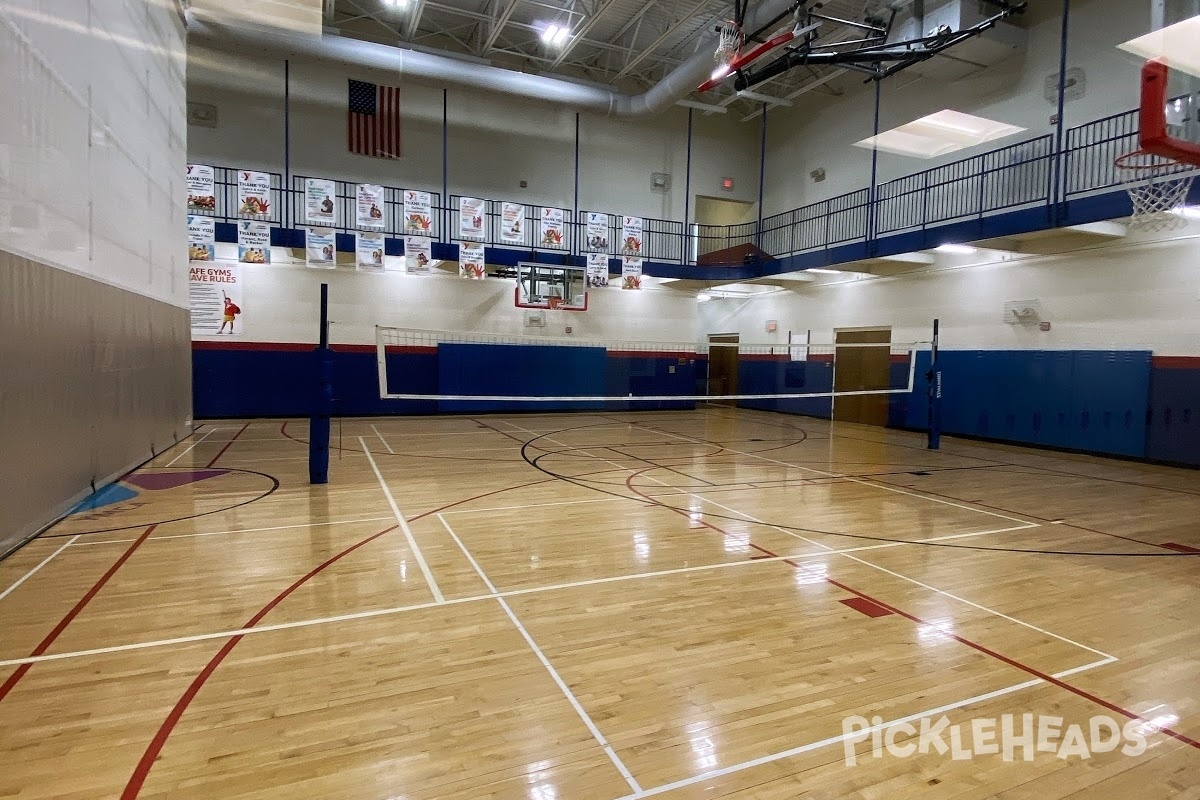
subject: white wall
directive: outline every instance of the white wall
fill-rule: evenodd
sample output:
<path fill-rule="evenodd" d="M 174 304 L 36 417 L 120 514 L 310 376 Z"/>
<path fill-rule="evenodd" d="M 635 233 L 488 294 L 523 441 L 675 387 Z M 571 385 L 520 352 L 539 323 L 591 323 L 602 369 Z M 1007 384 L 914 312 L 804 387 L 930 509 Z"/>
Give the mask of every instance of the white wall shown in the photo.
<path fill-rule="evenodd" d="M 292 173 L 441 191 L 442 184 L 442 88 L 382 70 L 348 72 L 349 67 L 292 60 L 290 64 L 291 164 Z M 572 207 L 574 196 L 575 112 L 563 106 L 449 87 L 447 99 L 450 193 Z M 580 123 L 580 206 L 585 209 L 672 219 L 683 219 L 687 152 L 687 110 L 676 107 L 661 115 L 632 121 L 583 113 Z M 193 49 L 189 54 L 189 100 L 217 105 L 219 118 L 218 128 L 189 127 L 188 158 L 195 162 L 282 172 L 284 167 L 283 62 Z M 692 157 L 692 193 L 726 196 L 741 200 L 757 200 L 758 152 L 754 126 L 741 125 L 736 119 L 695 115 Z M 351 155 L 345 146 L 347 77 L 402 86 L 404 157 L 394 161 Z M 651 173 L 669 173 L 673 183 L 668 193 L 651 190 Z M 720 179 L 733 176 L 736 190 L 727 194 L 720 189 Z"/>
<path fill-rule="evenodd" d="M 173 0 L 58 0 L 51 4 L 34 0 L 6 0 L 0 7 L 0 75 L 4 76 L 5 113 L 0 113 L 0 247 L 16 254 L 178 306 L 186 306 L 185 221 L 181 206 L 185 160 L 183 27 Z"/>
<path fill-rule="evenodd" d="M 284 248 L 274 248 L 272 265 L 241 265 L 243 286 L 238 338 L 251 341 L 316 343 L 317 339 L 319 284 L 330 284 L 331 341 L 341 344 L 374 344 L 376 325 L 448 331 L 565 337 L 564 325 L 574 328 L 569 338 L 588 341 L 693 342 L 697 334 L 696 299 L 691 293 L 669 289 L 648 277 L 641 291 L 622 290 L 616 286 L 589 290 L 589 309 L 585 312 L 547 312 L 546 328 L 524 328 L 524 310 L 514 306 L 514 280 L 506 279 L 465 280 L 453 272 L 434 269 L 430 275 L 410 275 L 402 272 L 402 259 L 387 259 L 401 270 L 381 273 L 358 272 L 348 267 L 326 270 L 285 263 L 291 252 Z M 236 258 L 232 245 L 218 245 L 218 258 Z M 201 340 L 227 341 L 231 336 L 195 336 Z"/>
<path fill-rule="evenodd" d="M 1136 237 L 1059 255 L 1033 256 L 987 251 L 973 257 L 939 257 L 938 264 L 891 277 L 843 275 L 821 276 L 822 283 L 749 301 L 713 300 L 699 305 L 700 332 L 739 331 L 747 342 L 786 343 L 786 330 L 813 330 L 813 342 L 830 343 L 835 328 L 892 325 L 894 342 L 929 340 L 933 318 L 941 319 L 942 346 L 947 349 L 1151 349 L 1158 355 L 1200 355 L 1200 223 L 1195 222 L 1177 238 L 1154 240 Z M 1051 331 L 1041 332 L 1036 325 L 1010 325 L 1003 322 L 1005 301 L 1039 300 L 1042 319 L 1051 322 Z M 774 336 L 764 333 L 764 322 L 778 319 L 781 332 Z"/>
<path fill-rule="evenodd" d="M 947 107 L 1026 128 L 1026 132 L 940 159 L 927 160 L 879 152 L 878 177 L 879 183 L 1055 130 L 1049 120 L 1058 108 L 1043 97 L 1045 79 L 1059 70 L 1061 18 L 1048 7 L 1058 10 L 1060 3 L 1035 4 L 1025 51 L 982 71 L 953 82 L 923 77 L 920 64 L 882 83 L 880 129 L 884 131 Z M 851 78 L 850 88 L 842 99 L 818 101 L 817 108 L 777 109 L 770 111 L 764 209 L 772 214 L 870 186 L 872 152 L 852 145 L 873 134 L 874 106 L 873 89 Z M 1068 66 L 1084 68 L 1087 78 L 1086 94 L 1065 107 L 1065 123 L 1069 127 L 1137 107 L 1139 61 L 1115 48 L 1117 44 L 1148 31 L 1150 3 L 1146 0 L 1075 0 L 1069 24 Z M 814 184 L 808 174 L 818 167 L 825 169 L 827 180 Z"/>

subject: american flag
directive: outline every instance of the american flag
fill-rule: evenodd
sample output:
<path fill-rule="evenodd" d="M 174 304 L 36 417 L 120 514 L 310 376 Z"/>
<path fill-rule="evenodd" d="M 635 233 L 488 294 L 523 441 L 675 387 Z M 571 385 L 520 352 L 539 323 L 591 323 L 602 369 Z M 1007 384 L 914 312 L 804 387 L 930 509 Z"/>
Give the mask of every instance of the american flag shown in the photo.
<path fill-rule="evenodd" d="M 350 79 L 348 93 L 348 148 L 351 153 L 383 158 L 401 158 L 402 150 L 400 92 L 398 87 L 386 86 Z"/>

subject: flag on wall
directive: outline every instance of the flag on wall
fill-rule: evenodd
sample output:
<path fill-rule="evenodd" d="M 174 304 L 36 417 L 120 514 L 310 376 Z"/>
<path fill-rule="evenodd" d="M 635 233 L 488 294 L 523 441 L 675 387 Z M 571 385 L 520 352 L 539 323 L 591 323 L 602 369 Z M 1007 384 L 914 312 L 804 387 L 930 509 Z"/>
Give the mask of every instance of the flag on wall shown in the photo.
<path fill-rule="evenodd" d="M 348 91 L 348 148 L 350 152 L 368 156 L 384 158 L 400 158 L 402 154 L 400 92 L 398 87 L 386 86 L 350 79 Z"/>

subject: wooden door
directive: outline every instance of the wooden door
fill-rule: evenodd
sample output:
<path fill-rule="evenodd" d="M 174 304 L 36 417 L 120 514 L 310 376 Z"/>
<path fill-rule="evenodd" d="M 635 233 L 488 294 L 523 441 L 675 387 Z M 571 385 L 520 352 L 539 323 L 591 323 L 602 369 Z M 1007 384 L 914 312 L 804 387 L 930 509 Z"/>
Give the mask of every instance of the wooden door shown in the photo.
<path fill-rule="evenodd" d="M 737 334 L 709 334 L 709 366 L 708 395 L 729 395 L 738 393 L 738 347 L 729 345 L 737 345 L 741 337 Z M 736 405 L 736 401 L 716 401 L 723 405 Z M 726 346 L 711 346 L 715 344 Z"/>
<path fill-rule="evenodd" d="M 890 388 L 890 347 L 835 347 L 835 392 L 882 390 Z M 836 397 L 834 403 L 834 420 L 881 426 L 887 425 L 889 394 Z M 876 329 L 836 332 L 834 342 L 838 345 L 891 342 L 891 328 Z"/>

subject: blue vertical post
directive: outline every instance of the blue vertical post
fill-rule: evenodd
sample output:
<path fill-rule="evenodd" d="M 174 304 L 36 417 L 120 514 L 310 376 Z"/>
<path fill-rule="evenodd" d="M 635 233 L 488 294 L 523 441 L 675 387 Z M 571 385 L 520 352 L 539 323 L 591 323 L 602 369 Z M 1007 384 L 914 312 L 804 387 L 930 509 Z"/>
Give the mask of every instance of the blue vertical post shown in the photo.
<path fill-rule="evenodd" d="M 442 203 L 443 207 L 438 237 L 440 241 L 450 241 L 451 237 L 447 233 L 451 230 L 450 199 L 448 185 L 448 90 L 444 88 L 443 94 L 442 145 Z"/>
<path fill-rule="evenodd" d="M 282 220 L 284 228 L 290 228 L 291 206 L 294 198 L 291 192 L 290 165 L 290 61 L 285 58 L 284 81 L 284 167 L 283 182 L 280 199 L 284 207 Z"/>
<path fill-rule="evenodd" d="M 872 153 L 870 186 L 868 196 L 867 221 L 867 231 L 868 253 L 872 255 L 876 253 L 877 205 L 877 183 L 878 147 L 872 147 Z M 881 87 L 881 80 L 875 79 L 873 136 L 878 136 L 880 127 Z"/>
<path fill-rule="evenodd" d="M 309 464 L 310 484 L 328 484 L 330 436 L 330 424 L 333 401 L 333 354 L 329 344 L 328 295 L 328 284 L 322 283 L 320 293 L 320 321 L 319 344 L 315 351 L 316 383 L 310 422 L 309 445 Z"/>
<path fill-rule="evenodd" d="M 760 178 L 758 190 L 758 214 L 756 232 L 756 246 L 761 249 L 762 243 L 763 207 L 765 180 L 765 168 L 767 137 L 767 127 L 768 105 L 764 102 L 762 108 L 761 138 L 760 145 Z"/>
<path fill-rule="evenodd" d="M 693 117 L 694 109 L 689 107 L 687 119 L 687 140 L 686 151 L 684 213 L 683 218 L 684 223 L 682 263 L 688 265 L 690 254 L 690 192 L 691 170 L 693 126 Z"/>
<path fill-rule="evenodd" d="M 931 345 L 931 357 L 930 368 L 926 375 L 928 383 L 928 428 L 927 449 L 936 450 L 940 448 L 942 413 L 942 374 L 939 362 L 939 319 L 934 319 L 933 324 L 933 335 Z"/>
<path fill-rule="evenodd" d="M 572 224 L 568 227 L 572 234 L 572 241 L 568 243 L 573 252 L 578 252 L 584 249 L 578 245 L 581 238 L 580 229 L 579 193 L 580 189 L 580 114 L 576 111 L 575 118 L 574 143 L 574 188 L 572 218 Z"/>
<path fill-rule="evenodd" d="M 1053 207 L 1051 222 L 1059 224 L 1065 216 L 1064 202 L 1065 194 L 1064 148 L 1065 132 L 1065 106 L 1066 76 L 1068 57 L 1070 0 L 1063 0 L 1057 105 L 1057 118 L 1054 159 L 1054 181 L 1052 201 Z"/>

